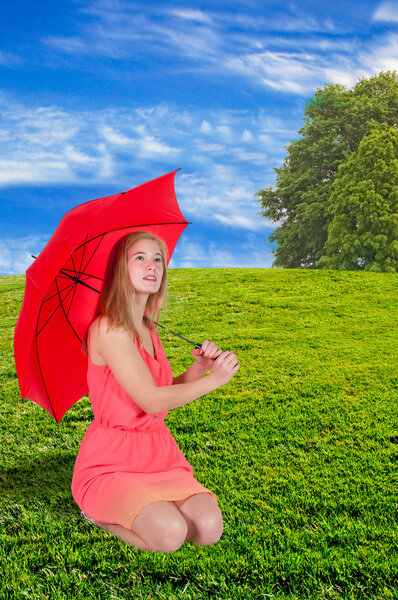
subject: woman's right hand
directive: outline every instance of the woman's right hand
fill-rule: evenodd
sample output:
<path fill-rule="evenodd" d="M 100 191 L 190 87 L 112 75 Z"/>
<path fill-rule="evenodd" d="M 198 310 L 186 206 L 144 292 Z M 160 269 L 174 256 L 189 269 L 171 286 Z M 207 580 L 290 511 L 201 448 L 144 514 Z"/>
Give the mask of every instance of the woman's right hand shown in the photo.
<path fill-rule="evenodd" d="M 240 366 L 238 360 L 236 356 L 233 352 L 225 351 L 212 361 L 211 370 L 208 376 L 212 379 L 217 383 L 217 388 L 227 383 L 235 374 L 239 370 Z"/>

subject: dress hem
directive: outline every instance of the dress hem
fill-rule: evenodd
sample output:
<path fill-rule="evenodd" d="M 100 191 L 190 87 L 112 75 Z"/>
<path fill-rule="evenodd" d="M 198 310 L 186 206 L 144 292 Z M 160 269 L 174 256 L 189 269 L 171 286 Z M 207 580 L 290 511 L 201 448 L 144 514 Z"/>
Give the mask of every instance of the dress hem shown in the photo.
<path fill-rule="evenodd" d="M 166 501 L 171 502 L 190 498 L 191 497 L 202 493 L 211 495 L 215 500 L 217 504 L 217 499 L 214 493 L 210 491 L 195 491 L 187 495 L 185 494 L 179 497 L 174 496 L 171 498 L 164 498 L 160 500 L 155 500 L 148 502 L 144 504 L 134 512 L 130 520 L 128 529 L 132 529 L 133 522 L 140 512 L 147 506 L 156 502 Z"/>
<path fill-rule="evenodd" d="M 218 503 L 217 498 L 215 494 L 209 490 L 204 489 L 188 493 L 184 493 L 180 495 L 171 494 L 162 498 L 155 499 L 141 504 L 132 514 L 128 522 L 128 528 L 124 524 L 119 521 L 104 520 L 100 519 L 95 519 L 91 517 L 85 512 L 82 509 L 81 512 L 82 516 L 88 521 L 94 524 L 100 523 L 110 525 L 110 524 L 119 525 L 127 529 L 131 530 L 133 523 L 135 519 L 142 510 L 147 506 L 154 503 L 159 502 L 170 502 L 182 500 L 187 499 L 193 496 L 200 494 L 209 494 L 215 501 L 217 505 Z"/>

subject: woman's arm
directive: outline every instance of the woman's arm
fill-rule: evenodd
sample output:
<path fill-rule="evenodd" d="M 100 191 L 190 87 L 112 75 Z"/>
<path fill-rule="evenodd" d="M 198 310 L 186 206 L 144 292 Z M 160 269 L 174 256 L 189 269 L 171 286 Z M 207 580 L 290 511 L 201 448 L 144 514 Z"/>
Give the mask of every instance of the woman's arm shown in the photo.
<path fill-rule="evenodd" d="M 208 366 L 204 369 L 195 363 L 188 368 L 185 372 L 178 376 L 173 378 L 173 382 L 172 385 L 191 382 L 203 377 L 204 374 L 209 370 L 210 366 Z"/>
<path fill-rule="evenodd" d="M 122 329 L 109 329 L 105 317 L 95 322 L 90 329 L 90 347 L 93 343 L 96 352 L 102 357 L 111 370 L 116 379 L 129 396 L 148 414 L 155 414 L 184 405 L 227 383 L 239 368 L 239 364 L 233 352 L 224 352 L 213 361 L 210 373 L 193 381 L 166 386 L 156 386 L 153 381 L 152 376 L 145 364 L 131 336 Z"/>

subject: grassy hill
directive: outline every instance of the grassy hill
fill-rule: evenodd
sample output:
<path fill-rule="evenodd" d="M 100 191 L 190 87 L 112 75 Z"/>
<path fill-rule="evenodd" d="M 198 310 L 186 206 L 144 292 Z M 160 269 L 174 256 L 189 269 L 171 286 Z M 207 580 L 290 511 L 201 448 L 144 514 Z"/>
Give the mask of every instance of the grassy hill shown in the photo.
<path fill-rule="evenodd" d="M 234 349 L 243 365 L 231 383 L 184 407 L 170 411 L 166 422 L 193 468 L 197 479 L 215 492 L 224 515 L 224 534 L 216 546 L 202 548 L 187 543 L 177 552 L 169 555 L 140 552 L 84 521 L 70 493 L 72 471 L 79 445 L 92 415 L 88 398 L 81 399 L 65 416 L 59 425 L 37 404 L 20 398 L 12 351 L 13 329 L 22 303 L 24 277 L 0 277 L 1 414 L 0 535 L 0 599 L 123 599 L 133 598 L 200 599 L 391 599 L 398 599 L 397 496 L 398 426 L 398 305 L 398 275 L 354 272 L 259 269 L 170 269 L 169 304 L 161 322 L 196 342 L 211 338 L 224 349 Z M 160 330 L 164 348 L 176 375 L 190 365 L 191 346 Z"/>

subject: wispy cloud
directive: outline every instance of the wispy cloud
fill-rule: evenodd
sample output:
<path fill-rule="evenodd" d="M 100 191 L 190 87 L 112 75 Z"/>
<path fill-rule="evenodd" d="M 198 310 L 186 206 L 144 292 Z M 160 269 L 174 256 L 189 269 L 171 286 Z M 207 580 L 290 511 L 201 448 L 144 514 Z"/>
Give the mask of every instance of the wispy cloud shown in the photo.
<path fill-rule="evenodd" d="M 57 12 L 41 23 L 40 33 L 28 29 L 31 23 L 22 19 L 17 32 L 4 37 L 0 59 L 2 71 L 22 69 L 12 81 L 15 98 L 0 90 L 0 188 L 15 187 L 6 202 L 27 205 L 23 187 L 29 187 L 29 198 L 44 197 L 49 186 L 55 188 L 60 199 L 71 186 L 92 189 L 123 190 L 182 166 L 176 180 L 177 195 L 184 215 L 203 232 L 176 257 L 176 266 L 271 266 L 272 256 L 264 265 L 264 244 L 270 226 L 260 215 L 254 192 L 275 182 L 274 168 L 281 165 L 289 143 L 300 126 L 304 102 L 327 81 L 353 86 L 358 77 L 398 68 L 397 0 L 385 1 L 376 6 L 346 3 L 343 10 L 323 4 L 263 2 L 259 0 L 220 0 L 216 3 L 121 0 L 72 0 L 68 17 L 61 23 Z M 22 240 L 0 245 L 2 266 L 10 272 L 23 272 L 33 243 Z M 53 215 L 61 216 L 62 206 L 57 206 Z M 13 222 L 11 210 L 5 222 Z M 101 95 L 95 92 L 101 81 Z"/>
<path fill-rule="evenodd" d="M 162 9 L 152 7 L 145 10 L 141 4 L 138 9 L 133 3 L 125 2 L 101 0 L 87 3 L 80 11 L 92 20 L 82 20 L 78 36 L 48 36 L 44 41 L 48 46 L 74 55 L 105 56 L 116 59 L 123 59 L 137 57 L 150 46 L 152 53 L 168 54 L 183 51 L 185 56 L 199 56 L 204 52 L 208 55 L 212 54 L 222 41 L 210 16 L 200 10 L 174 9 L 166 7 Z"/>
<path fill-rule="evenodd" d="M 8 67 L 17 67 L 21 66 L 22 62 L 21 58 L 17 55 L 13 53 L 0 51 L 0 65 Z"/>
<path fill-rule="evenodd" d="M 19 238 L 0 238 L 0 276 L 5 275 L 22 274 L 32 264 L 33 260 L 31 254 L 37 255 L 49 239 L 44 236 L 27 236 Z"/>
<path fill-rule="evenodd" d="M 160 159 L 170 164 L 181 150 L 164 141 L 142 121 L 142 113 L 110 110 L 100 111 L 66 112 L 53 107 L 40 107 L 32 109 L 10 101 L 2 104 L 2 125 L 0 131 L 0 140 L 8 141 L 0 151 L 0 185 L 58 183 L 86 184 L 95 181 L 114 180 L 120 173 L 121 164 L 125 166 L 126 158 L 133 158 L 136 163 Z"/>
<path fill-rule="evenodd" d="M 384 71 L 394 70 L 398 71 L 398 34 L 390 33 L 384 37 L 382 42 L 377 44 L 372 44 L 370 48 L 361 52 L 360 59 L 364 65 L 365 63 L 371 73 L 376 73 L 383 70 Z"/>
<path fill-rule="evenodd" d="M 204 242 L 203 239 L 196 239 L 190 234 L 189 241 L 184 237 L 179 241 L 170 263 L 171 268 L 205 268 L 210 266 L 214 268 L 271 268 L 274 257 L 270 252 L 264 252 L 264 248 L 258 248 L 258 238 L 254 238 L 249 235 L 244 237 L 240 242 L 238 255 L 232 246 L 230 250 L 223 247 L 214 242 Z"/>
<path fill-rule="evenodd" d="M 196 9 L 171 9 L 170 14 L 181 19 L 193 22 L 197 22 L 201 23 L 212 24 L 213 20 L 210 15 L 200 10 Z"/>
<path fill-rule="evenodd" d="M 373 16 L 373 21 L 381 21 L 389 23 L 398 23 L 398 2 L 382 2 L 377 8 Z"/>
<path fill-rule="evenodd" d="M 140 178 L 150 172 L 153 177 L 182 166 L 184 170 L 179 176 L 180 196 L 188 218 L 206 221 L 212 219 L 228 227 L 250 231 L 262 231 L 267 224 L 258 214 L 258 204 L 254 196 L 259 188 L 273 182 L 273 167 L 282 161 L 284 147 L 295 132 L 275 117 L 261 110 L 252 115 L 246 111 L 220 110 L 211 112 L 198 109 L 181 111 L 162 105 L 147 108 L 86 111 L 66 111 L 53 106 L 32 108 L 2 98 L 1 107 L 3 120 L 0 132 L 0 140 L 8 142 L 0 146 L 0 186 L 65 184 L 72 185 L 96 185 L 101 182 L 127 188 L 141 182 Z M 135 178 L 133 183 L 131 177 L 132 171 Z"/>
<path fill-rule="evenodd" d="M 80 34 L 72 38 L 52 36 L 45 39 L 46 44 L 63 52 L 76 55 L 107 56 L 112 59 L 135 60 L 146 48 L 155 57 L 182 59 L 185 70 L 199 70 L 208 76 L 239 77 L 258 87 L 267 88 L 288 94 L 305 95 L 327 82 L 333 81 L 351 86 L 359 76 L 368 76 L 376 62 L 371 55 L 377 52 L 379 47 L 388 45 L 388 40 L 383 32 L 374 38 L 352 34 L 349 39 L 330 19 L 320 19 L 300 13 L 292 7 L 274 10 L 271 17 L 244 13 L 187 8 L 155 7 L 137 10 L 134 4 L 101 0 L 87 3 L 82 11 L 93 20 L 82 22 Z M 372 20 L 398 21 L 397 3 L 387 2 L 379 5 Z M 393 55 L 380 62 L 388 68 L 394 69 L 396 63 Z M 286 32 L 293 33 L 290 41 L 286 36 Z"/>

